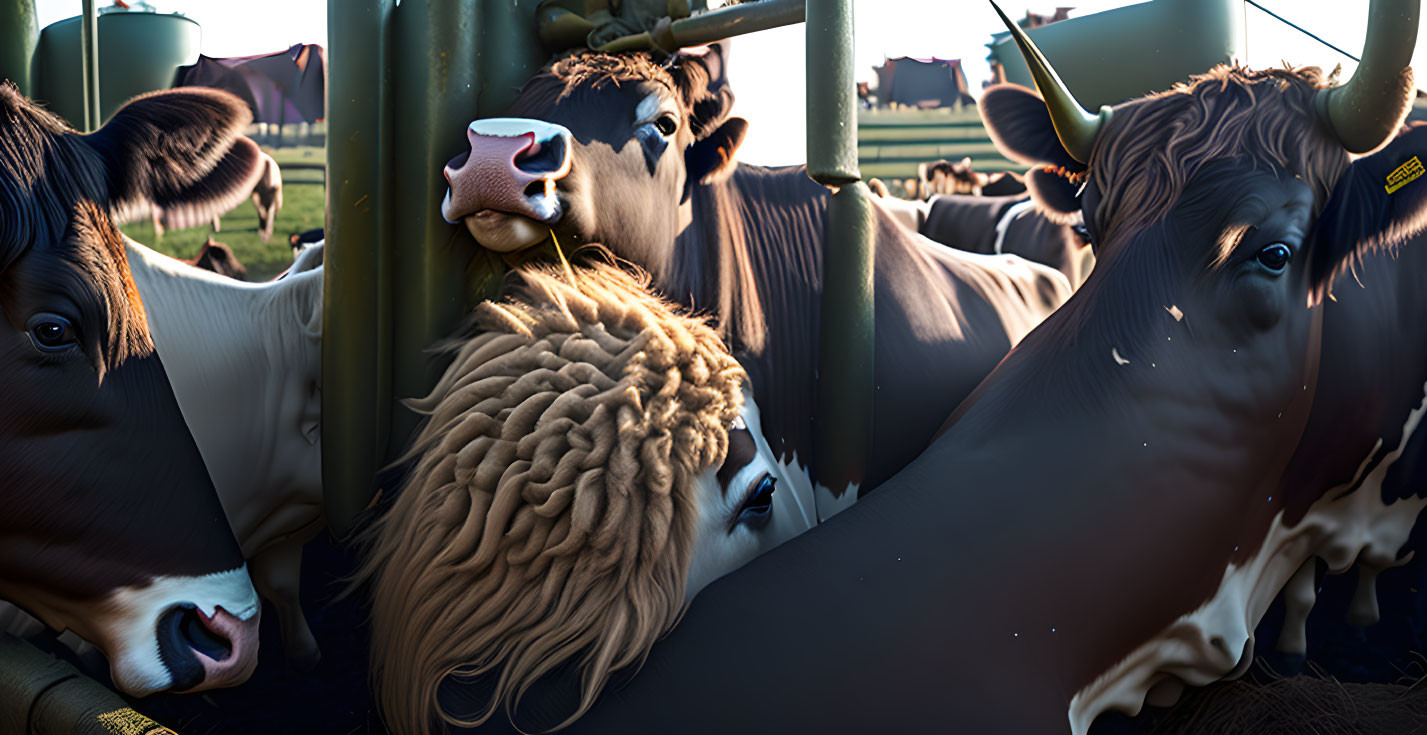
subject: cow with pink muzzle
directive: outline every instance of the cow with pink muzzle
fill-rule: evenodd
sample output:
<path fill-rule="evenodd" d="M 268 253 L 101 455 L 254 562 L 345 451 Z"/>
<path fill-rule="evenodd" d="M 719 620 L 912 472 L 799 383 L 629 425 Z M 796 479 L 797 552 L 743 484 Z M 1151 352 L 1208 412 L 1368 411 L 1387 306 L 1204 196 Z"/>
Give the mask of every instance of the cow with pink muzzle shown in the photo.
<path fill-rule="evenodd" d="M 445 168 L 444 173 L 450 187 L 442 204 L 442 216 L 453 225 L 464 220 L 473 236 L 486 247 L 499 252 L 513 252 L 538 244 L 561 218 L 563 211 L 556 189 L 556 182 L 570 173 L 572 158 L 571 134 L 561 126 L 537 121 L 507 118 L 477 120 L 467 127 L 470 150 L 454 158 Z"/>

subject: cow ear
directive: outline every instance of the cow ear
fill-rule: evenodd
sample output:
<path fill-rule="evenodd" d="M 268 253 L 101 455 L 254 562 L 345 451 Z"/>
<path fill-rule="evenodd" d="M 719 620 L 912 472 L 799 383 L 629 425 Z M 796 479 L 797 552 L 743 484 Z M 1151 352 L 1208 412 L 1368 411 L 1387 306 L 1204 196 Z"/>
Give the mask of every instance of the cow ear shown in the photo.
<path fill-rule="evenodd" d="M 999 84 L 989 88 L 983 93 L 978 105 L 989 136 L 1000 151 L 1012 159 L 1030 166 L 1049 165 L 1075 172 L 1085 171 L 1085 166 L 1069 155 L 1060 144 L 1048 111 L 1040 95 L 1017 85 Z"/>
<path fill-rule="evenodd" d="M 1331 287 L 1331 280 L 1336 273 L 1348 267 L 1354 257 L 1382 248 L 1396 247 L 1427 228 L 1427 139 L 1427 127 L 1414 127 L 1399 135 L 1378 153 L 1355 160 L 1339 179 L 1315 226 L 1311 241 L 1311 276 L 1313 285 L 1323 291 Z"/>
<path fill-rule="evenodd" d="M 680 53 L 670 71 L 689 110 L 689 124 L 696 140 L 701 140 L 725 122 L 731 112 L 735 99 L 727 77 L 727 61 L 731 45 L 725 40 L 706 47 L 700 54 Z"/>
<path fill-rule="evenodd" d="M 1061 175 L 1043 167 L 1030 170 L 1025 180 L 1026 187 L 1032 198 L 1046 218 L 1058 225 L 1066 225 L 1076 223 L 1081 210 L 1077 195 L 1078 187 Z"/>
<path fill-rule="evenodd" d="M 249 196 L 261 173 L 260 149 L 240 134 L 252 119 L 248 107 L 235 96 L 215 89 L 192 87 L 145 94 L 123 105 L 101 129 L 85 137 L 85 142 L 103 158 L 109 188 L 111 214 L 122 223 L 145 215 L 154 204 L 162 208 L 171 227 L 198 225 L 236 206 Z"/>
<path fill-rule="evenodd" d="M 706 184 L 731 174 L 736 165 L 735 156 L 737 150 L 746 136 L 748 124 L 743 118 L 733 117 L 727 120 L 714 131 L 691 146 L 685 153 L 685 158 L 688 180 Z"/>

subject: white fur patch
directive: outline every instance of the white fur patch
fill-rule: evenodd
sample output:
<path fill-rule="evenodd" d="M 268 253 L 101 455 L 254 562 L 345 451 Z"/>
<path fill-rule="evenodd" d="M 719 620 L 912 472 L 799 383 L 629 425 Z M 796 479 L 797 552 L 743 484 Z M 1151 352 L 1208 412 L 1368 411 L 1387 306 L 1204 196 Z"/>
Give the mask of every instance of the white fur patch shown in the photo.
<path fill-rule="evenodd" d="M 140 696 L 169 688 L 173 682 L 172 676 L 161 660 L 156 633 L 157 620 L 174 605 L 191 604 L 211 618 L 220 607 L 238 620 L 248 621 L 258 614 L 260 605 L 256 592 L 250 581 L 246 564 L 236 569 L 197 577 L 185 576 L 167 576 L 155 578 L 148 586 L 118 588 L 107 597 L 103 606 L 111 620 L 107 624 L 105 648 L 110 658 L 112 675 L 116 686 L 133 695 Z"/>
<path fill-rule="evenodd" d="M 806 476 L 791 475 L 776 461 L 762 432 L 759 410 L 751 395 L 745 390 L 745 401 L 741 416 L 755 443 L 756 453 L 753 459 L 735 474 L 725 492 L 717 478 L 718 467 L 708 469 L 698 480 L 699 517 L 695 547 L 686 584 L 685 601 L 690 601 L 707 584 L 735 570 L 760 555 L 817 525 L 812 493 L 807 489 Z M 767 524 L 757 530 L 740 525 L 729 530 L 749 487 L 767 473 L 777 482 L 772 497 L 772 515 Z"/>
<path fill-rule="evenodd" d="M 1113 709 L 1133 715 L 1139 712 L 1150 689 L 1171 676 L 1193 686 L 1205 685 L 1231 674 L 1241 673 L 1252 654 L 1252 633 L 1271 601 L 1293 579 L 1290 590 L 1298 599 L 1290 600 L 1291 622 L 1300 627 L 1313 600 L 1303 598 L 1303 568 L 1307 566 L 1310 593 L 1312 558 L 1324 558 L 1331 572 L 1342 573 L 1358 562 L 1369 581 L 1381 570 L 1406 562 L 1395 557 L 1406 542 L 1427 499 L 1412 497 L 1384 504 L 1381 495 L 1382 482 L 1427 413 L 1427 396 L 1407 417 L 1399 444 L 1370 472 L 1365 471 L 1383 443 L 1379 440 L 1362 464 L 1352 481 L 1326 492 L 1295 527 L 1286 527 L 1282 510 L 1273 520 L 1259 552 L 1240 566 L 1229 565 L 1215 595 L 1199 609 L 1182 617 L 1073 697 L 1068 714 L 1073 734 L 1084 735 L 1098 714 Z M 1302 627 L 1286 632 L 1292 644 L 1302 639 Z"/>

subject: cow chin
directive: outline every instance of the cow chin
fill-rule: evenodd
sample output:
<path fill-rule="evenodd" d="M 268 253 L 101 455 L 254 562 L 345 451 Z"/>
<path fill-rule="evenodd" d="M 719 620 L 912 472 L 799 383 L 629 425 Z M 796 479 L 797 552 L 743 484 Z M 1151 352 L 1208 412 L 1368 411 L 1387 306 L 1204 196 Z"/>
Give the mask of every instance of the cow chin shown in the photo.
<path fill-rule="evenodd" d="M 543 223 L 522 215 L 486 210 L 464 218 L 465 224 L 472 235 L 481 246 L 496 252 L 507 253 L 515 252 L 529 248 L 539 244 L 550 234 L 550 227 Z"/>

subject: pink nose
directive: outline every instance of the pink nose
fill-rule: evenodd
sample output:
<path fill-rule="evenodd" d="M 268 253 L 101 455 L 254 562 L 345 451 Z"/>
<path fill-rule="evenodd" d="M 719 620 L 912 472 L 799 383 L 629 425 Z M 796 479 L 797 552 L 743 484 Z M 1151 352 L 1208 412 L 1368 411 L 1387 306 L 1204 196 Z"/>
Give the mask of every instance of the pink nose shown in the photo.
<path fill-rule="evenodd" d="M 198 651 L 194 652 L 202 666 L 205 674 L 202 682 L 189 691 L 197 691 L 234 686 L 247 680 L 258 662 L 260 610 L 247 620 L 240 620 L 219 606 L 212 617 L 203 614 L 201 610 L 196 611 L 203 625 L 214 634 L 226 640 L 230 647 L 229 654 L 218 660 Z"/>
<path fill-rule="evenodd" d="M 470 151 L 451 160 L 443 170 L 450 187 L 442 209 L 443 217 L 452 224 L 484 210 L 523 216 L 552 225 L 561 215 L 554 183 L 569 173 L 572 159 L 572 136 L 564 127 L 541 121 L 510 118 L 476 120 L 467 129 Z"/>

